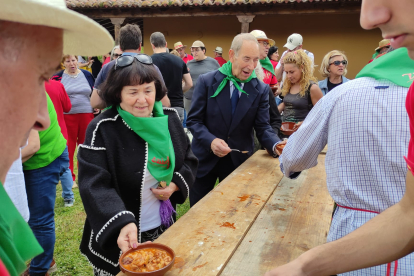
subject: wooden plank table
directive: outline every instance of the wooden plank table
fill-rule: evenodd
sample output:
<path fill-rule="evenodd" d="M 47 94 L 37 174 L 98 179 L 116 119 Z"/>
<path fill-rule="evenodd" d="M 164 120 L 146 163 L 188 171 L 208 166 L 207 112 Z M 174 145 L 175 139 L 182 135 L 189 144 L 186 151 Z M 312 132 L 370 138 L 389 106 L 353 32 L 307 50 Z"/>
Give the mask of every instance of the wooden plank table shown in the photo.
<path fill-rule="evenodd" d="M 279 167 L 279 160 L 271 157 L 264 151 L 258 151 L 216 187 L 155 241 L 170 246 L 176 252 L 176 262 L 166 276 L 181 275 L 263 275 L 267 270 L 292 260 L 308 249 L 325 242 L 333 206 L 333 202 L 326 189 L 324 165 L 325 155 L 321 154 L 318 159 L 318 166 L 302 173 L 298 179 L 292 180 L 283 177 Z M 117 276 L 124 276 L 122 272 Z"/>

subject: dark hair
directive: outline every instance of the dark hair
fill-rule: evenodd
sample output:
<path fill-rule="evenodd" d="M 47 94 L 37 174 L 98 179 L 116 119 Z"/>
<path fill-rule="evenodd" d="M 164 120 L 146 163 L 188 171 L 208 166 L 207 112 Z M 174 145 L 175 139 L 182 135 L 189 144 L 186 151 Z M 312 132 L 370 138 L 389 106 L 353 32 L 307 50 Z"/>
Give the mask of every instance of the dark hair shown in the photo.
<path fill-rule="evenodd" d="M 154 82 L 156 90 L 156 95 L 155 100 L 159 101 L 166 95 L 167 89 L 163 81 L 161 81 L 160 75 L 153 65 L 146 65 L 134 59 L 133 63 L 129 66 L 124 67 L 115 69 L 115 65 L 111 70 L 106 80 L 103 84 L 100 93 L 101 98 L 104 100 L 107 106 L 116 105 L 121 104 L 121 92 L 124 86 L 142 85 L 141 84 Z"/>
<path fill-rule="evenodd" d="M 150 43 L 154 45 L 154 47 L 159 48 L 164 47 L 166 46 L 166 42 L 165 37 L 161 32 L 155 32 L 151 34 L 150 39 Z"/>
<path fill-rule="evenodd" d="M 205 52 L 203 53 L 206 54 L 207 50 L 206 52 L 206 47 L 200 47 L 201 50 Z"/>
<path fill-rule="evenodd" d="M 277 46 L 273 46 L 269 48 L 268 54 L 269 60 L 273 54 L 278 50 L 278 47 Z"/>
<path fill-rule="evenodd" d="M 122 51 L 127 50 L 136 50 L 140 48 L 142 40 L 142 36 L 141 31 L 138 25 L 132 24 L 127 24 L 120 29 L 119 37 L 119 41 L 120 47 Z"/>

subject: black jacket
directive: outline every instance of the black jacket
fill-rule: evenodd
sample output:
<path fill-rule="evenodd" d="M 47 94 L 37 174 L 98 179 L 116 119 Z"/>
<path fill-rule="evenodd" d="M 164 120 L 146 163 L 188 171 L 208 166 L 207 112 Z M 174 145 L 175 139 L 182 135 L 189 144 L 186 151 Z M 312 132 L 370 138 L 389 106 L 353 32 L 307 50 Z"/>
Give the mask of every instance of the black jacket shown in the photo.
<path fill-rule="evenodd" d="M 120 255 L 120 250 L 117 245 L 117 239 L 122 228 L 129 223 L 135 222 L 140 233 L 140 221 L 142 189 L 144 182 L 145 170 L 147 163 L 147 143 L 126 125 L 115 108 L 111 108 L 94 119 L 88 126 L 84 144 L 80 145 L 78 153 L 79 169 L 79 186 L 80 192 L 87 216 L 80 248 L 81 252 L 86 256 L 95 269 L 101 269 L 103 275 L 116 275 L 120 270 L 118 262 Z M 170 199 L 173 205 L 183 203 L 189 195 L 189 191 L 194 181 L 198 164 L 198 160 L 192 152 L 189 140 L 185 133 L 175 110 L 170 108 L 164 108 L 164 112 L 168 117 L 168 125 L 175 153 L 175 169 L 172 181 L 181 189 L 173 193 Z M 140 234 L 137 239 L 140 243 Z"/>

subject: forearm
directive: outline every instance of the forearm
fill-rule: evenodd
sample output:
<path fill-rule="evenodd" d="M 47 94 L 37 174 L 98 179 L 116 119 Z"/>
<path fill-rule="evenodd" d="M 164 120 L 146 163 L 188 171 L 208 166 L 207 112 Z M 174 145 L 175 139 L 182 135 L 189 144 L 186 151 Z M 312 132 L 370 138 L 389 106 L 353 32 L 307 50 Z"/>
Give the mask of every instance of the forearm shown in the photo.
<path fill-rule="evenodd" d="M 170 107 L 171 105 L 170 101 L 168 97 L 168 95 L 165 95 L 161 100 L 162 105 L 165 107 Z"/>
<path fill-rule="evenodd" d="M 396 204 L 355 231 L 341 239 L 337 241 L 317 247 L 305 253 L 297 259 L 306 275 L 332 275 L 354 270 L 378 265 L 390 262 L 398 259 L 412 252 L 414 248 L 414 241 L 412 231 L 414 228 L 414 211 L 406 211 L 400 204 Z"/>
<path fill-rule="evenodd" d="M 78 63 L 79 68 L 84 67 L 89 65 L 89 63 L 87 62 L 85 63 Z"/>
<path fill-rule="evenodd" d="M 280 68 L 276 69 L 275 71 L 275 75 L 279 83 L 280 82 L 282 81 L 283 73 L 283 65 L 281 65 Z"/>
<path fill-rule="evenodd" d="M 106 107 L 106 105 L 102 98 L 100 97 L 97 89 L 93 89 L 90 100 L 90 105 L 91 103 L 92 108 L 101 109 L 107 108 Z"/>
<path fill-rule="evenodd" d="M 31 131 L 28 138 L 28 143 L 21 151 L 22 159 L 22 163 L 23 163 L 30 159 L 40 148 L 40 141 L 38 132 L 35 130 L 31 130 Z"/>
<path fill-rule="evenodd" d="M 191 90 L 189 89 L 193 86 L 187 83 L 185 83 L 183 87 L 183 93 L 188 92 L 186 91 Z"/>

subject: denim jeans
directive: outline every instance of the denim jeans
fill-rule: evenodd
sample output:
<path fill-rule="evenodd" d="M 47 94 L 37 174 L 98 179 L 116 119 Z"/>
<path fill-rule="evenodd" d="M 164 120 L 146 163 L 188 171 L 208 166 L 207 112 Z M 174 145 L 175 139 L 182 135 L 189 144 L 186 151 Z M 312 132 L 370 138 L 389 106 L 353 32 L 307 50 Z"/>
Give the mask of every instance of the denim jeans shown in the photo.
<path fill-rule="evenodd" d="M 30 214 L 29 224 L 37 240 L 45 252 L 31 260 L 30 267 L 30 274 L 36 275 L 37 274 L 44 275 L 48 270 L 53 258 L 55 239 L 55 233 L 54 210 L 56 195 L 56 187 L 62 174 L 67 170 L 68 164 L 68 152 L 66 147 L 63 153 L 51 163 L 45 167 L 37 169 L 24 171 L 27 196 Z"/>
<path fill-rule="evenodd" d="M 62 197 L 64 200 L 67 199 L 74 199 L 74 194 L 72 190 L 73 182 L 72 174 L 70 169 L 69 166 L 69 158 L 68 149 L 67 146 L 65 150 L 60 157 L 62 161 L 62 166 L 66 167 L 65 168 L 64 172 L 60 175 L 60 179 L 62 187 Z M 65 159 L 66 160 L 68 161 L 66 163 Z"/>

